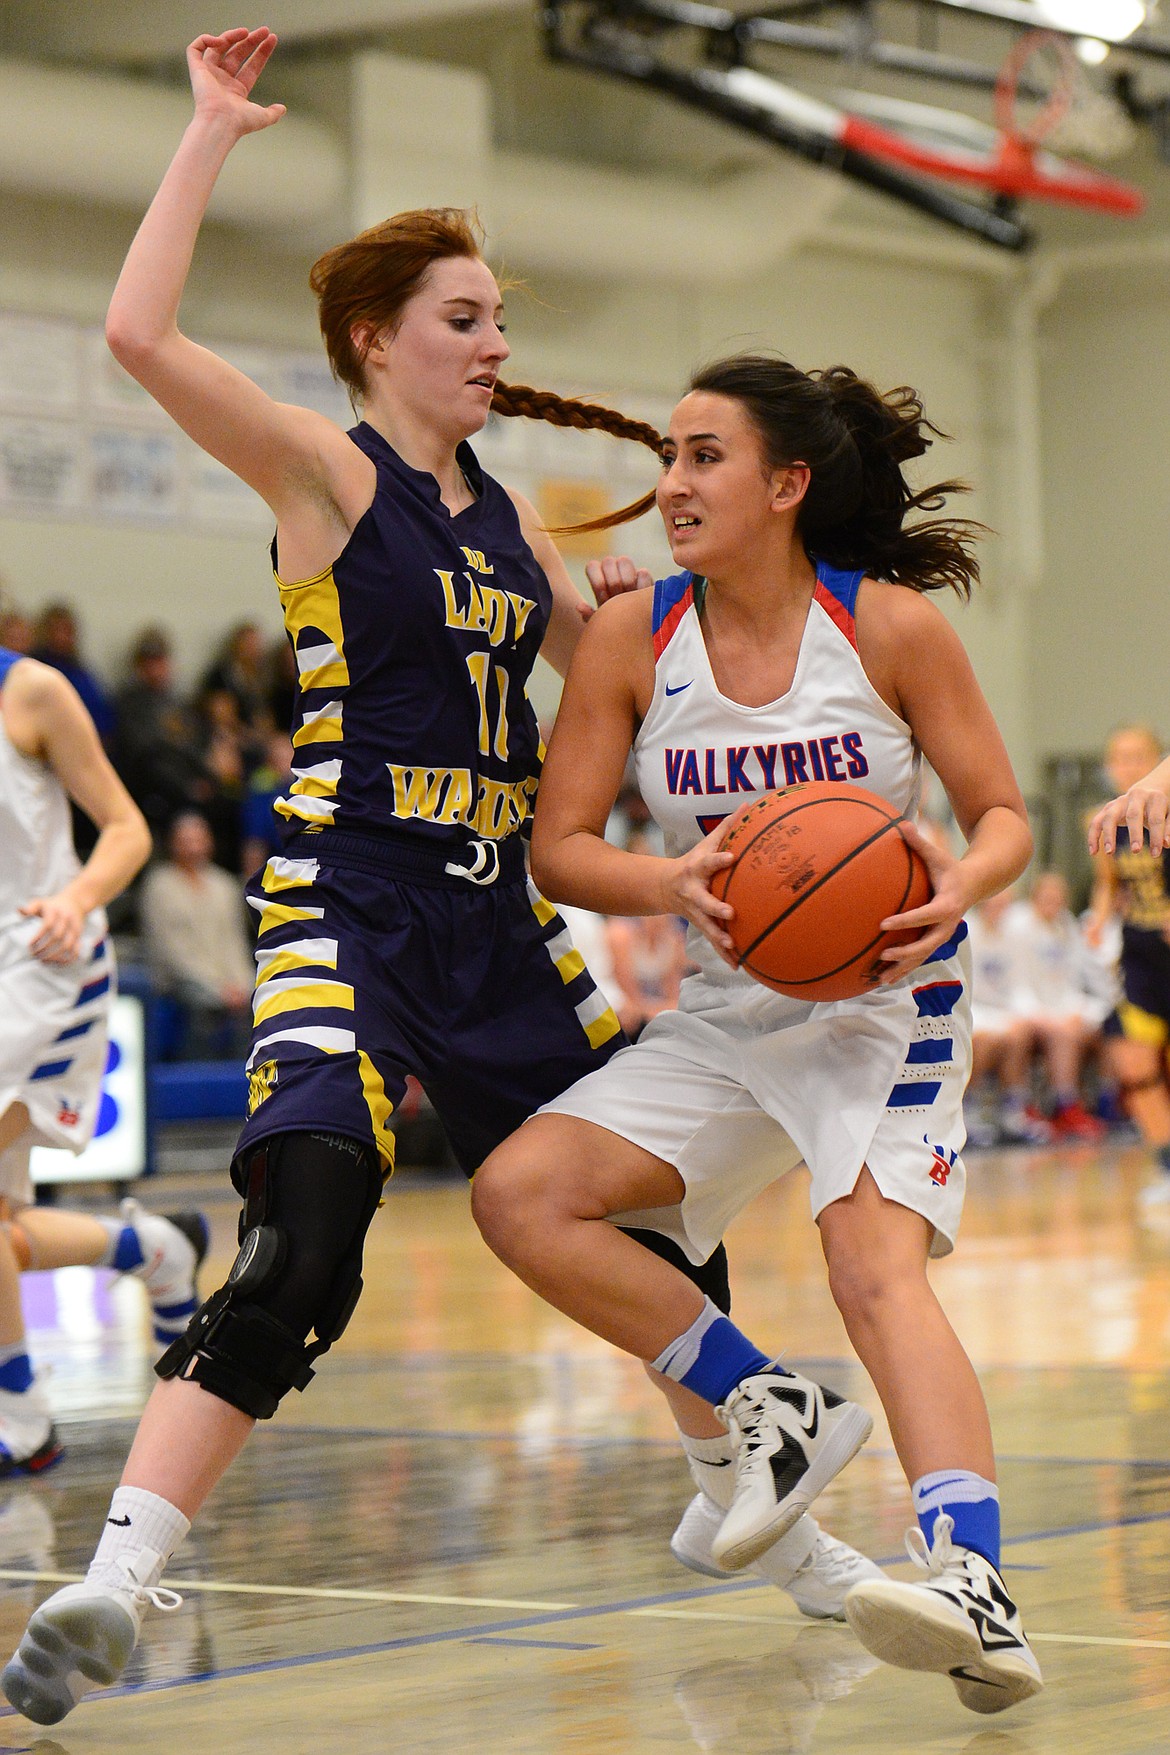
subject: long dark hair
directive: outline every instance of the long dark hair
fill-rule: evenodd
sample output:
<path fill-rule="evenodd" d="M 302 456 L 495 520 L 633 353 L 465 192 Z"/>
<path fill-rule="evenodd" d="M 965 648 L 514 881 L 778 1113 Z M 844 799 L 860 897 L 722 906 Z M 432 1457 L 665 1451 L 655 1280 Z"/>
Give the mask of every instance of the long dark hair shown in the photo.
<path fill-rule="evenodd" d="M 779 357 L 745 354 L 716 362 L 693 375 L 690 389 L 730 396 L 742 404 L 758 430 L 769 470 L 803 461 L 812 476 L 798 515 L 798 527 L 810 552 L 838 567 L 861 568 L 872 576 L 924 592 L 949 587 L 967 599 L 980 574 L 972 543 L 983 527 L 969 520 L 937 517 L 906 526 L 906 517 L 916 510 L 939 512 L 949 495 L 968 491 L 965 483 L 950 479 L 913 492 L 901 465 L 925 453 L 935 437 L 947 437 L 925 417 L 919 394 L 905 385 L 883 394 L 844 365 L 806 374 Z"/>

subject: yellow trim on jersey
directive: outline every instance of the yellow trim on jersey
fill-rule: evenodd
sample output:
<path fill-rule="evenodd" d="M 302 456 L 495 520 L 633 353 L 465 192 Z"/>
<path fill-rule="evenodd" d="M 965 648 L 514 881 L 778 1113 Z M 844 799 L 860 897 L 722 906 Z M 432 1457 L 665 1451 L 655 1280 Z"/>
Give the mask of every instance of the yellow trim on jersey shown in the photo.
<path fill-rule="evenodd" d="M 303 582 L 286 583 L 275 573 L 286 627 L 297 655 L 301 690 L 348 685 L 350 678 L 344 654 L 344 636 L 337 587 L 331 566 L 316 576 Z M 315 650 L 321 653 L 321 660 L 301 670 L 302 658 Z"/>
<path fill-rule="evenodd" d="M 294 749 L 317 743 L 338 742 L 343 741 L 343 719 L 341 702 L 332 701 L 315 714 L 307 716 L 292 738 Z"/>
<path fill-rule="evenodd" d="M 296 777 L 289 789 L 290 795 L 318 798 L 330 798 L 336 796 L 337 788 L 341 775 L 341 760 L 335 759 L 303 769 L 292 768 L 292 772 Z"/>
<path fill-rule="evenodd" d="M 362 1083 L 362 1094 L 369 1110 L 375 1143 L 386 1164 L 384 1178 L 394 1173 L 396 1137 L 388 1124 L 393 1111 L 393 1106 L 386 1093 L 383 1080 L 367 1053 L 359 1048 L 358 1057 Z"/>
<path fill-rule="evenodd" d="M 273 807 L 275 812 L 287 818 L 296 818 L 315 825 L 332 824 L 338 802 L 315 798 L 304 798 L 299 803 L 288 798 L 281 798 L 276 801 Z"/>
<path fill-rule="evenodd" d="M 339 982 L 322 981 L 313 983 L 283 985 L 274 991 L 257 990 L 253 1016 L 255 1026 L 272 1017 L 288 1011 L 316 1008 L 353 1011 L 355 1007 L 353 986 Z"/>

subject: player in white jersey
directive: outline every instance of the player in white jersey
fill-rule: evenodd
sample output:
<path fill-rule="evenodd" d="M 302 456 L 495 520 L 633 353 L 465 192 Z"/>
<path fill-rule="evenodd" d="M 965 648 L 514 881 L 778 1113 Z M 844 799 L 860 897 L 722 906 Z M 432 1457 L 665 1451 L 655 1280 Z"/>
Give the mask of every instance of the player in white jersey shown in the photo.
<path fill-rule="evenodd" d="M 185 1325 L 194 1307 L 194 1271 L 206 1245 L 206 1228 L 199 1214 L 176 1214 L 177 1223 L 145 1213 L 130 1201 L 116 1220 L 32 1205 L 30 1150 L 39 1143 L 81 1152 L 95 1130 L 108 1049 L 107 1020 L 115 976 L 104 907 L 138 872 L 151 848 L 146 824 L 104 755 L 92 722 L 71 684 L 52 667 L 0 649 L 0 972 L 0 1331 L 0 1474 L 42 1471 L 62 1455 L 47 1399 L 32 1375 L 21 1310 L 19 1274 L 24 1269 L 102 1263 L 142 1278 L 152 1306 L 156 1338 L 168 1339 Z M 72 796 L 101 831 L 84 868 L 73 849 L 69 800 Z"/>
<path fill-rule="evenodd" d="M 845 1598 L 850 1624 L 875 1654 L 901 1666 L 950 1674 L 965 1705 L 990 1713 L 1038 1691 L 1041 1675 L 999 1573 L 999 1512 L 990 1424 L 978 1381 L 925 1276 L 928 1257 L 952 1248 L 963 1196 L 961 1098 L 970 1059 L 964 914 L 1020 874 L 1032 848 L 1025 810 L 1002 741 L 957 637 L 922 593 L 951 584 L 965 595 L 977 573 L 965 525 L 940 519 L 905 527 L 912 509 L 937 509 L 952 483 L 912 493 L 900 465 L 926 451 L 929 429 L 913 391 L 882 395 L 843 367 L 810 377 L 778 359 L 744 355 L 701 372 L 673 415 L 657 499 L 682 576 L 613 603 L 597 615 L 571 668 L 544 776 L 533 846 L 534 878 L 554 897 L 607 912 L 685 914 L 698 972 L 684 983 L 679 1010 L 654 1019 L 640 1039 L 524 1125 L 478 1172 L 473 1195 L 481 1229 L 502 1258 L 549 1301 L 722 1411 L 734 1451 L 736 1489 L 711 1552 L 736 1568 L 787 1525 L 859 1447 L 868 1415 L 772 1363 L 670 1265 L 645 1251 L 618 1226 L 658 1227 L 701 1261 L 755 1190 L 804 1159 L 833 1292 L 853 1343 L 880 1394 L 920 1518 L 910 1546 L 926 1575 L 921 1585 L 863 1580 Z M 772 787 L 813 779 L 855 780 L 913 814 L 921 751 L 941 779 L 969 845 L 959 860 L 905 828 L 932 873 L 933 899 L 884 925 L 917 929 L 913 942 L 886 952 L 883 983 L 858 999 L 818 1005 L 773 994 L 733 967 L 728 906 L 712 896 L 708 880 L 731 859 L 720 847 L 726 816 Z M 642 792 L 667 837 L 666 858 L 635 856 L 604 842 L 604 826 L 632 746 Z"/>

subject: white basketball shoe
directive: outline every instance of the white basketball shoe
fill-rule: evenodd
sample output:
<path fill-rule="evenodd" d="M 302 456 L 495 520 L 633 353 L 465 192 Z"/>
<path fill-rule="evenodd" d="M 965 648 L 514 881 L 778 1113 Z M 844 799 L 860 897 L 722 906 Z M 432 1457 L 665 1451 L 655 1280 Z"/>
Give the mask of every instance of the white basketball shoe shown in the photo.
<path fill-rule="evenodd" d="M 716 1563 L 735 1572 L 750 1564 L 798 1521 L 818 1495 L 853 1457 L 871 1433 L 874 1421 L 867 1411 L 800 1375 L 774 1371 L 755 1375 L 742 1381 L 716 1413 L 727 1424 L 735 1460 L 735 1488 L 730 1509 L 711 1547 Z"/>
<path fill-rule="evenodd" d="M 823 1530 L 807 1513 L 746 1570 L 748 1574 L 789 1593 L 800 1612 L 811 1619 L 845 1621 L 844 1604 L 846 1593 L 858 1584 L 885 1576 L 871 1560 Z M 725 1579 L 732 1575 L 715 1561 L 711 1548 L 725 1514 L 709 1496 L 700 1491 L 688 1505 L 669 1543 L 674 1557 L 691 1570 L 712 1577 Z"/>
<path fill-rule="evenodd" d="M 18 1393 L 0 1389 L 0 1478 L 16 1473 L 37 1474 L 54 1465 L 64 1454 L 54 1423 L 48 1400 L 40 1384 L 34 1380 L 26 1391 Z"/>
<path fill-rule="evenodd" d="M 887 1579 L 862 1583 L 851 1590 L 845 1602 L 846 1620 L 862 1644 L 876 1656 L 895 1666 L 950 1675 L 963 1705 L 984 1715 L 999 1712 L 1037 1693 L 1044 1687 L 1039 1665 L 1025 1637 L 1020 1618 L 996 1568 L 979 1554 L 952 1544 L 953 1520 L 944 1514 L 937 1517 L 931 1549 L 917 1526 L 908 1532 L 905 1545 L 913 1561 L 927 1573 L 926 1579 L 908 1584 Z"/>
<path fill-rule="evenodd" d="M 146 1212 L 133 1198 L 122 1201 L 120 1211 L 123 1226 L 134 1230 L 144 1260 L 127 1271 L 143 1282 L 151 1306 L 154 1340 L 166 1346 L 184 1331 L 197 1306 L 195 1277 L 208 1248 L 209 1230 L 205 1217 L 197 1211 L 178 1212 L 164 1217 Z"/>
<path fill-rule="evenodd" d="M 67 1586 L 48 1598 L 33 1614 L 16 1651 L 0 1677 L 0 1686 L 12 1707 L 36 1724 L 51 1725 L 61 1721 L 91 1687 L 111 1685 L 120 1677 L 137 1643 L 144 1609 L 150 1604 L 167 1613 L 180 1607 L 182 1599 L 174 1592 L 156 1587 L 164 1562 L 157 1551 L 145 1547 L 134 1554 L 122 1556 L 113 1564 L 124 1574 L 120 1585 L 103 1586 L 88 1582 Z"/>

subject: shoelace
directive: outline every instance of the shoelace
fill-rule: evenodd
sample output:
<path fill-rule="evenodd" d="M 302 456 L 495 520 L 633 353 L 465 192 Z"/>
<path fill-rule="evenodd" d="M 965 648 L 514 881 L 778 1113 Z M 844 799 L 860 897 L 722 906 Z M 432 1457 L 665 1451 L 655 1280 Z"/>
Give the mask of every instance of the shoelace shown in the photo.
<path fill-rule="evenodd" d="M 182 1606 L 183 1598 L 176 1592 L 166 1587 L 147 1586 L 138 1579 L 134 1571 L 136 1557 L 118 1554 L 115 1558 L 115 1564 L 122 1572 L 132 1595 L 141 1603 L 148 1603 L 161 1612 L 173 1612 Z"/>
<path fill-rule="evenodd" d="M 954 1524 L 950 1516 L 944 1513 L 938 1516 L 935 1523 L 933 1545 L 929 1547 L 920 1526 L 915 1525 L 906 1533 L 905 1546 L 910 1559 L 933 1578 L 939 1576 L 960 1558 L 951 1540 Z"/>

